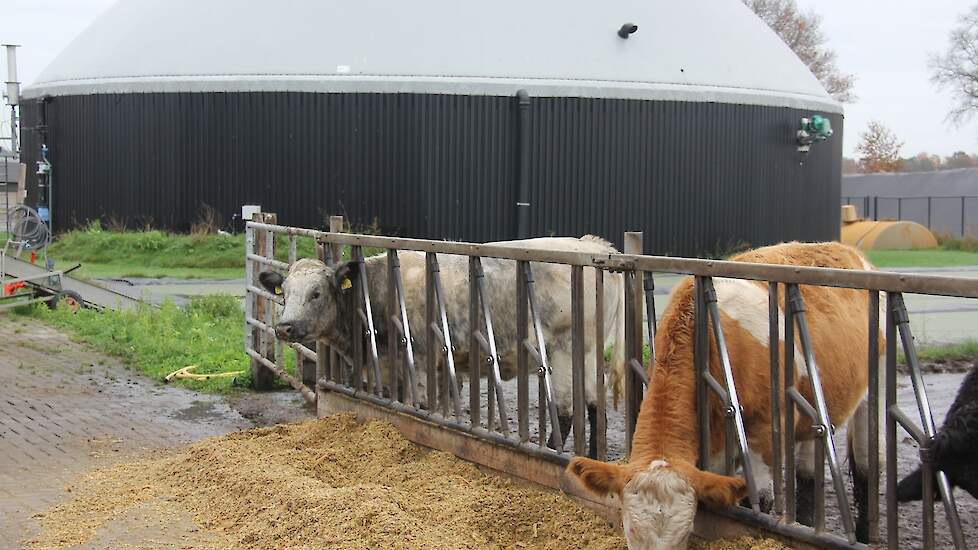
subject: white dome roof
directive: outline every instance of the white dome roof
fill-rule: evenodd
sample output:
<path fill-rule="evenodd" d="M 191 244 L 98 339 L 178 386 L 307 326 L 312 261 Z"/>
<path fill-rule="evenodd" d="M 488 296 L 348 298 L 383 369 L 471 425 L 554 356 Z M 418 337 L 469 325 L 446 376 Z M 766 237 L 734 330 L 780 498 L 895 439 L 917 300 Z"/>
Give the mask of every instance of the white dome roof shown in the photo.
<path fill-rule="evenodd" d="M 125 92 L 234 91 L 389 92 L 510 95 L 523 88 L 535 96 L 618 97 L 774 105 L 842 112 L 841 108 L 783 42 L 739 0 L 497 0 L 490 2 L 447 0 L 297 0 L 272 2 L 255 0 L 122 0 L 110 8 L 64 50 L 23 94 L 27 96 Z M 626 40 L 616 34 L 625 22 L 638 24 L 638 31 Z"/>

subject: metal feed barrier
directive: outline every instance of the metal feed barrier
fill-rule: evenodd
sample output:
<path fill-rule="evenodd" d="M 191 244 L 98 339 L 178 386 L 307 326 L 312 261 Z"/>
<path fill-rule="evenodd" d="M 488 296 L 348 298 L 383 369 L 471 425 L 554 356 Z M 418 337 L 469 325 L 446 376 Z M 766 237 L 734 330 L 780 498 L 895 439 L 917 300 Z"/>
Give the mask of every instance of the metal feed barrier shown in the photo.
<path fill-rule="evenodd" d="M 586 454 L 586 434 L 596 437 L 596 458 L 608 459 L 603 345 L 596 348 L 596 428 L 591 435 L 585 421 L 584 269 L 595 269 L 595 334 L 604 343 L 604 286 L 609 273 L 623 274 L 625 295 L 625 449 L 629 447 L 652 359 L 643 362 L 643 340 L 655 338 L 654 274 L 687 274 L 695 277 L 695 363 L 701 468 L 710 454 L 708 398 L 712 394 L 723 403 L 726 414 L 725 470 L 747 480 L 750 507 L 699 511 L 711 520 L 697 524 L 697 532 L 733 534 L 744 527 L 760 528 L 800 546 L 859 548 L 844 477 L 822 391 L 799 284 L 864 290 L 867 296 L 869 337 L 866 345 L 870 410 L 879 410 L 879 299 L 885 292 L 886 446 L 886 545 L 898 547 L 896 426 L 903 426 L 919 444 L 923 475 L 923 547 L 934 548 L 934 529 L 931 442 L 936 431 L 901 295 L 909 293 L 978 298 L 978 284 L 972 279 L 621 254 L 605 255 L 341 233 L 342 221 L 333 219 L 330 233 L 255 221 L 247 224 L 246 347 L 256 372 L 270 371 L 298 390 L 323 413 L 344 409 L 392 420 L 411 439 L 506 472 L 586 497 L 560 475 L 572 454 Z M 363 337 L 348 358 L 318 342 L 315 350 L 297 343 L 288 344 L 296 353 L 296 375 L 286 372 L 283 344 L 275 338 L 276 308 L 283 300 L 256 285 L 256 276 L 263 268 L 284 271 L 295 261 L 297 238 L 315 239 L 319 258 L 334 266 L 345 246 L 348 258 L 363 262 L 365 247 L 386 251 L 388 298 L 385 313 L 389 378 L 382 381 L 379 335 L 364 268 L 353 282 L 357 304 L 351 329 Z M 780 296 L 784 292 L 784 341 L 797 341 L 808 372 L 813 399 L 811 403 L 794 388 L 795 346 L 771 346 L 770 363 L 772 418 L 785 419 L 772 427 L 774 503 L 769 513 L 760 509 L 757 483 L 753 476 L 748 440 L 713 285 L 716 276 L 768 282 L 770 342 L 779 341 Z M 536 263 L 563 264 L 571 271 L 572 337 L 573 450 L 564 450 L 545 338 L 533 273 Z M 493 315 L 481 258 L 516 260 L 517 331 L 515 407 L 502 382 Z M 815 437 L 815 507 L 812 527 L 796 523 L 794 438 L 796 413 L 809 417 Z M 442 254 L 469 257 L 469 324 L 466 335 L 455 332 L 447 316 L 438 258 Z M 425 327 L 410 326 L 397 250 L 425 252 Z M 899 408 L 896 401 L 897 332 L 909 367 L 922 429 Z M 870 544 L 880 544 L 879 453 L 870 452 L 868 503 Z M 947 476 L 938 471 L 936 493 L 944 505 L 956 549 L 966 546 Z M 843 524 L 841 532 L 827 531 L 824 474 L 826 461 L 835 495 L 835 511 Z M 453 343 L 468 337 L 470 352 L 466 370 L 458 370 Z M 423 368 L 415 362 L 415 334 L 425 330 L 428 351 Z M 275 235 L 286 236 L 289 244 L 288 262 L 275 260 Z M 723 379 L 714 378 L 708 367 L 711 337 L 718 354 Z M 879 449 L 879 416 L 870 413 L 869 449 Z M 641 234 L 626 234 L 626 252 L 641 252 Z M 538 375 L 536 408 L 530 406 L 531 369 Z M 427 396 L 417 396 L 417 378 L 425 376 Z M 460 388 L 468 382 L 468 416 Z M 538 421 L 535 435 L 529 430 L 534 411 Z M 480 385 L 485 374 L 487 397 L 483 402 Z M 607 513 L 602 503 L 589 503 Z M 510 429 L 513 411 L 517 430 Z M 314 377 L 305 371 L 314 363 Z M 437 371 L 438 353 L 444 369 Z"/>

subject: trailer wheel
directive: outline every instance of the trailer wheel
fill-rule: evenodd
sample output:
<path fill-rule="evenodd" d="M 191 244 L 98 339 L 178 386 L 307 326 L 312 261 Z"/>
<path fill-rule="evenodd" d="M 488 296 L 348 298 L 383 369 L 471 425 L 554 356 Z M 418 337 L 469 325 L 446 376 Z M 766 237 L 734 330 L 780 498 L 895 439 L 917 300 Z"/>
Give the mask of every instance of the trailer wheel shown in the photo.
<path fill-rule="evenodd" d="M 83 299 L 77 292 L 66 290 L 55 295 L 53 299 L 48 302 L 48 308 L 55 309 L 61 307 L 65 308 L 74 313 L 80 310 L 83 306 Z"/>

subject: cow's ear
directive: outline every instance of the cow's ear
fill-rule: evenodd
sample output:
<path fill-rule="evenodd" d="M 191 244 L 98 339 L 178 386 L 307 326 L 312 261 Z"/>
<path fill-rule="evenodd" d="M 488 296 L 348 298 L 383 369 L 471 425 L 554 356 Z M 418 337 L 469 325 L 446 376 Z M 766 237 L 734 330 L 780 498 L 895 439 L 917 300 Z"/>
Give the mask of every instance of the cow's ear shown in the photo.
<path fill-rule="evenodd" d="M 276 272 L 268 271 L 259 273 L 259 280 L 261 285 L 269 292 L 277 295 L 282 293 L 282 285 L 284 281 L 282 275 Z"/>
<path fill-rule="evenodd" d="M 338 266 L 334 273 L 334 282 L 339 289 L 344 292 L 350 291 L 352 289 L 354 280 L 359 274 L 360 265 L 358 261 L 349 261 Z"/>
<path fill-rule="evenodd" d="M 620 465 L 601 462 L 581 457 L 574 457 L 566 468 L 567 472 L 578 480 L 582 486 L 598 496 L 604 496 L 610 493 L 620 493 L 625 485 L 626 481 L 625 470 Z"/>

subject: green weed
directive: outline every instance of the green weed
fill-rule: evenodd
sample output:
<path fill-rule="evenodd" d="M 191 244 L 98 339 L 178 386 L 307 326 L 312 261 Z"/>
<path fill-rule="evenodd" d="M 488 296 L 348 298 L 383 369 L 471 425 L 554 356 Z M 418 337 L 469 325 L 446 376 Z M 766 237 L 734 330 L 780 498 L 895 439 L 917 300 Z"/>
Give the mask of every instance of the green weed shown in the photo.
<path fill-rule="evenodd" d="M 202 381 L 181 380 L 176 382 L 201 391 L 225 392 L 250 386 L 250 360 L 244 352 L 243 339 L 244 318 L 239 299 L 228 295 L 214 295 L 194 299 L 186 309 L 167 302 L 157 309 L 145 305 L 130 311 L 107 311 L 82 310 L 74 314 L 64 309 L 49 310 L 43 307 L 25 308 L 19 312 L 66 330 L 78 340 L 103 353 L 121 358 L 124 362 L 153 379 L 160 381 L 169 373 L 190 365 L 197 365 L 197 373 L 244 372 L 233 378 L 221 378 Z M 294 373 L 295 354 L 286 353 L 286 369 Z"/>

